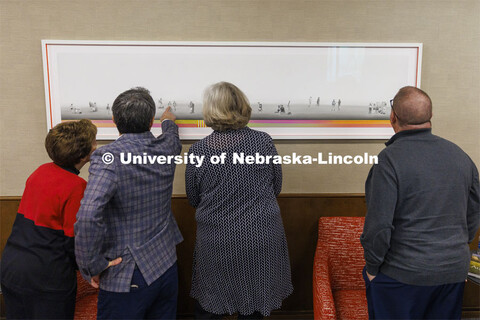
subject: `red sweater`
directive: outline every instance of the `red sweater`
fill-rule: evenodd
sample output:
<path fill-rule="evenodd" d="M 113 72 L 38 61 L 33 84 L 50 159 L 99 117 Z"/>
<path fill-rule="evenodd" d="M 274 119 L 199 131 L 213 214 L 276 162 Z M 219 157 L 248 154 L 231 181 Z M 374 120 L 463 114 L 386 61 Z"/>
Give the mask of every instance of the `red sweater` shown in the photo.
<path fill-rule="evenodd" d="M 25 218 L 33 221 L 36 226 L 41 226 L 56 230 L 63 230 L 66 237 L 74 237 L 74 224 L 76 220 L 76 214 L 80 206 L 80 202 L 83 197 L 83 193 L 86 187 L 86 181 L 74 174 L 52 163 L 48 163 L 41 166 L 28 178 L 23 196 L 19 208 L 18 213 L 23 214 Z"/>
<path fill-rule="evenodd" d="M 75 174 L 52 163 L 48 163 L 39 167 L 27 180 L 25 189 L 22 197 L 17 216 L 3 254 L 1 264 L 1 282 L 8 288 L 20 290 L 24 292 L 33 291 L 66 292 L 75 289 L 74 231 L 73 227 L 76 220 L 76 216 L 86 185 L 86 181 Z"/>

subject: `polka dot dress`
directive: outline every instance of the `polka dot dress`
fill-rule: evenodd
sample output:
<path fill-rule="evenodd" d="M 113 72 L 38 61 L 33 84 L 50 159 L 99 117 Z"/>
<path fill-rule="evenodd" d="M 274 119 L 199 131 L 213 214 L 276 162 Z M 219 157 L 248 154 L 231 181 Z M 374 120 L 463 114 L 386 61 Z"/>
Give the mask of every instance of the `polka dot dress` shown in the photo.
<path fill-rule="evenodd" d="M 276 155 L 277 151 L 269 134 L 246 128 L 221 132 L 216 131 L 190 147 L 190 153 L 206 156 L 203 165 L 197 168 L 194 164 L 188 164 L 186 171 L 186 191 L 190 202 L 196 209 L 197 232 L 194 256 L 191 296 L 196 299 L 205 310 L 217 314 L 231 314 L 238 312 L 244 315 L 248 315 L 258 311 L 267 317 L 272 310 L 280 308 L 283 300 L 293 291 L 288 251 L 284 229 L 276 197 L 280 193 L 282 181 L 281 166 L 272 164 L 233 164 L 233 153 L 249 155 Z M 210 157 L 226 153 L 225 164 L 211 164 Z"/>

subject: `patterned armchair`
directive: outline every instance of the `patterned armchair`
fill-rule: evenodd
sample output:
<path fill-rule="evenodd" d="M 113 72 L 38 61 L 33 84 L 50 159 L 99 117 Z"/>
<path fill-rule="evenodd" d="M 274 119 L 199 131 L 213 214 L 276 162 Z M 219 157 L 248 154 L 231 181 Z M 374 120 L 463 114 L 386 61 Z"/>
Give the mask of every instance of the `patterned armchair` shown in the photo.
<path fill-rule="evenodd" d="M 77 291 L 75 312 L 74 319 L 77 320 L 95 320 L 97 315 L 97 307 L 98 289 L 93 288 L 85 279 L 84 280 L 77 270 Z"/>
<path fill-rule="evenodd" d="M 320 217 L 319 222 L 319 227 L 317 247 L 314 260 L 313 281 L 314 315 L 315 319 L 353 319 L 357 320 L 368 319 L 368 312 L 364 281 L 362 275 L 362 270 L 365 264 L 363 256 L 363 249 L 360 243 L 360 236 L 363 230 L 364 217 Z"/>

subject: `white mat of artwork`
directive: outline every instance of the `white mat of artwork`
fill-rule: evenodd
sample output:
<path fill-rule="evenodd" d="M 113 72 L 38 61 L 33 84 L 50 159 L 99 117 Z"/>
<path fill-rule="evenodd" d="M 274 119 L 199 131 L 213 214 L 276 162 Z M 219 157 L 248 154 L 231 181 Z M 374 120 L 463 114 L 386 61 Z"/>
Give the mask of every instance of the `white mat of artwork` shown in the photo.
<path fill-rule="evenodd" d="M 394 133 L 388 123 L 390 111 L 389 101 L 401 87 L 408 85 L 419 87 L 421 78 L 422 43 L 360 43 L 192 42 L 84 41 L 56 40 L 42 40 L 47 118 L 48 129 L 62 121 L 89 118 L 98 126 L 98 139 L 116 139 L 118 133 L 112 121 L 111 105 L 118 94 L 133 87 L 141 86 L 149 89 L 156 104 L 157 120 L 165 108 L 171 106 L 177 116 L 181 139 L 199 139 L 209 134 L 211 129 L 205 128 L 202 119 L 202 93 L 208 85 L 221 81 L 233 82 L 249 97 L 252 109 L 251 128 L 267 132 L 277 139 L 387 139 Z M 151 131 L 155 134 L 161 134 L 160 124 L 156 123 Z"/>

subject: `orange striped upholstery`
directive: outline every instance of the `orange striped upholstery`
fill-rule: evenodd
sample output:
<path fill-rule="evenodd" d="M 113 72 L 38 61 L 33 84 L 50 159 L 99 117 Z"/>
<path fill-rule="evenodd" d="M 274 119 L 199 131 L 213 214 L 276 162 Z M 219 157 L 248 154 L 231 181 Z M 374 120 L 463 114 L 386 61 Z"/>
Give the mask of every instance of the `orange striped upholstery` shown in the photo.
<path fill-rule="evenodd" d="M 77 270 L 77 291 L 75 311 L 74 320 L 95 320 L 97 315 L 97 307 L 98 289 L 93 288 L 87 281 L 83 279 L 79 272 Z"/>
<path fill-rule="evenodd" d="M 365 264 L 363 256 L 363 249 L 360 243 L 360 236 L 363 230 L 364 217 L 320 217 L 319 222 L 319 227 L 317 247 L 314 260 L 313 281 L 314 315 L 315 319 L 353 319 L 357 320 L 368 319 L 368 313 L 364 282 L 362 276 L 362 270 Z"/>

